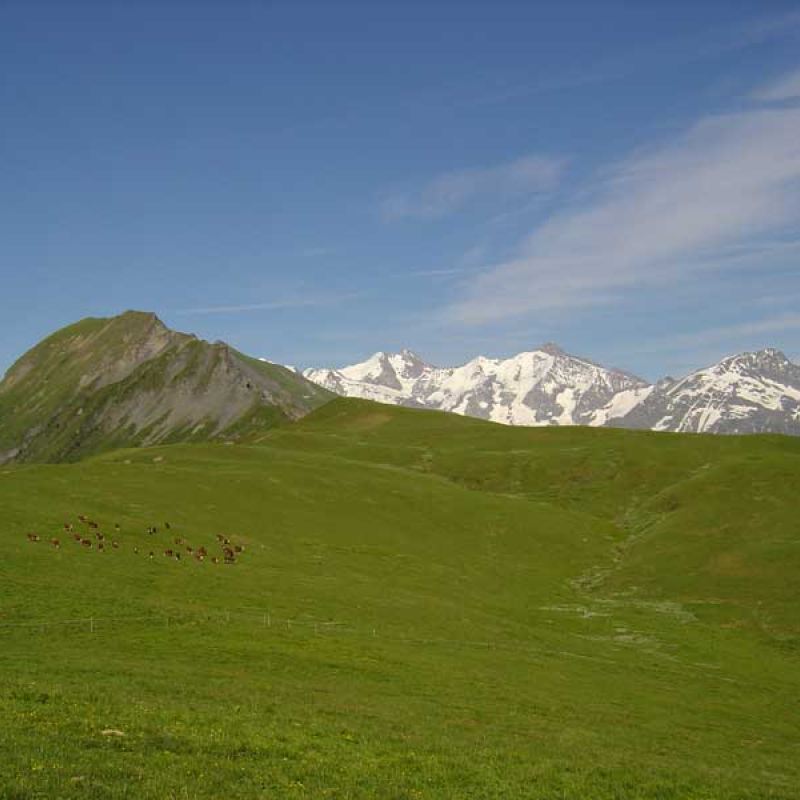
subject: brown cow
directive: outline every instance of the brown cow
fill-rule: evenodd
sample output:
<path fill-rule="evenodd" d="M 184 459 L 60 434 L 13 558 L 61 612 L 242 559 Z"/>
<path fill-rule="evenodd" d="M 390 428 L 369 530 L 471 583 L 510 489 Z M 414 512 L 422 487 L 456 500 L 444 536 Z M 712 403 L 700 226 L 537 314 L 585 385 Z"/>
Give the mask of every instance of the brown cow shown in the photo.
<path fill-rule="evenodd" d="M 97 547 L 100 552 L 104 552 L 105 547 L 103 543 L 101 542 L 99 542 Z"/>
<path fill-rule="evenodd" d="M 32 542 L 36 542 L 40 541 L 40 536 L 34 533 L 27 533 L 26 536 L 28 540 Z"/>
<path fill-rule="evenodd" d="M 52 545 L 56 548 L 60 548 L 60 542 L 58 538 L 54 537 L 50 539 L 51 546 Z"/>
<path fill-rule="evenodd" d="M 79 542 L 83 539 L 82 538 L 81 534 L 76 532 L 76 533 L 73 534 L 73 539 L 78 542 Z"/>
<path fill-rule="evenodd" d="M 216 556 L 212 556 L 211 560 L 213 564 L 218 564 L 219 562 L 219 558 Z"/>
<path fill-rule="evenodd" d="M 81 542 L 82 546 L 90 548 L 92 547 L 92 543 L 90 539 L 81 539 Z"/>
<path fill-rule="evenodd" d="M 244 548 L 243 546 L 239 545 L 235 545 L 234 547 L 234 551 L 237 553 L 239 553 L 243 552 Z"/>
<path fill-rule="evenodd" d="M 88 524 L 91 529 L 95 530 L 99 529 L 99 525 L 98 523 L 93 521 L 89 521 Z"/>
<path fill-rule="evenodd" d="M 116 540 L 112 540 L 112 546 L 114 549 L 118 549 L 119 548 L 119 544 Z"/>
<path fill-rule="evenodd" d="M 167 557 L 171 557 L 175 554 L 174 553 L 172 549 L 168 549 L 164 551 L 164 555 Z"/>

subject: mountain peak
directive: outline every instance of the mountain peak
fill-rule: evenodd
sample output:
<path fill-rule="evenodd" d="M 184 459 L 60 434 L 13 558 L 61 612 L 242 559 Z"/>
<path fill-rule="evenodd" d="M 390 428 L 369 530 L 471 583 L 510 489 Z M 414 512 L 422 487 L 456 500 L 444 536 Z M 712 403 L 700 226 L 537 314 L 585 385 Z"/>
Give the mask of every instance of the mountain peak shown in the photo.
<path fill-rule="evenodd" d="M 559 345 L 553 342 L 546 342 L 535 349 L 539 351 L 554 356 L 566 356 L 567 354 Z"/>
<path fill-rule="evenodd" d="M 189 441 L 236 437 L 299 417 L 329 399 L 331 395 L 298 375 L 245 356 L 223 342 L 209 343 L 169 329 L 153 312 L 128 311 L 112 318 L 88 318 L 56 331 L 21 357 L 0 382 L 0 462 L 70 460 L 114 446 L 150 445 L 166 440 Z"/>

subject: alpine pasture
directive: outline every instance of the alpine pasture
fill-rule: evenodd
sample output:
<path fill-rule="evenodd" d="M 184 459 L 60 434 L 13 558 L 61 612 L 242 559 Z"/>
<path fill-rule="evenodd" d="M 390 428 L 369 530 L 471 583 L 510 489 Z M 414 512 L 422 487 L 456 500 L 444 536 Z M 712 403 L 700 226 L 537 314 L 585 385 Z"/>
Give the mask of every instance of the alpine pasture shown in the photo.
<path fill-rule="evenodd" d="M 335 399 L 300 421 L 235 445 L 195 444 L 108 452 L 72 464 L 32 464 L 0 468 L 0 795 L 4 798 L 595 798 L 599 800 L 795 798 L 800 794 L 800 526 L 796 496 L 800 480 L 800 440 L 779 437 L 714 437 L 587 429 L 513 429 L 444 414 Z M 82 530 L 82 514 L 119 547 L 83 547 L 63 526 Z M 198 548 L 222 557 L 220 536 L 243 548 L 231 564 L 193 557 Z M 184 558 L 164 556 L 180 539 Z"/>

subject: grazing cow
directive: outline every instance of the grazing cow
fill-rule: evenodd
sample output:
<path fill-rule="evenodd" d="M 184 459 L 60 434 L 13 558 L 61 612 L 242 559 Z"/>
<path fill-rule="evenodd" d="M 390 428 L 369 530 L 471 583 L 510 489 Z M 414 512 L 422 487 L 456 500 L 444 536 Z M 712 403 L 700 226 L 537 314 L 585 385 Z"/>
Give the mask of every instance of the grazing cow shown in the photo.
<path fill-rule="evenodd" d="M 79 521 L 83 523 L 84 523 L 88 522 L 88 518 L 84 515 L 79 515 L 78 518 Z"/>
<path fill-rule="evenodd" d="M 120 530 L 120 526 L 117 522 L 114 527 L 115 527 L 115 531 L 119 532 Z"/>
<path fill-rule="evenodd" d="M 175 559 L 179 561 L 181 560 L 181 555 L 179 552 L 175 552 Z"/>
<path fill-rule="evenodd" d="M 151 550 L 149 553 L 149 559 L 152 560 L 154 559 L 154 552 Z"/>
<path fill-rule="evenodd" d="M 219 558 L 216 556 L 212 556 L 211 560 L 213 564 L 218 564 L 219 562 Z"/>
<path fill-rule="evenodd" d="M 237 553 L 239 553 L 243 552 L 244 549 L 243 546 L 239 545 L 235 545 L 234 547 L 234 551 Z"/>
<path fill-rule="evenodd" d="M 167 557 L 171 557 L 175 554 L 174 553 L 172 549 L 168 549 L 164 551 L 164 555 Z"/>
<path fill-rule="evenodd" d="M 205 556 L 198 552 L 198 553 L 195 554 L 194 558 L 200 562 L 204 561 Z"/>
<path fill-rule="evenodd" d="M 78 542 L 82 541 L 82 537 L 80 533 L 74 533 L 73 535 L 73 539 Z"/>
<path fill-rule="evenodd" d="M 234 564 L 236 560 L 234 557 L 227 557 L 226 555 L 225 559 L 225 563 L 228 564 Z"/>
<path fill-rule="evenodd" d="M 104 553 L 105 547 L 103 543 L 103 542 L 99 542 L 97 546 L 99 551 Z"/>
<path fill-rule="evenodd" d="M 64 530 L 67 532 L 72 532 L 73 530 L 73 526 L 70 522 L 65 522 L 63 526 Z"/>
<path fill-rule="evenodd" d="M 198 549 L 198 553 L 203 556 L 205 556 L 208 554 L 206 549 L 203 545 Z"/>
<path fill-rule="evenodd" d="M 40 539 L 39 535 L 32 533 L 27 533 L 26 536 L 28 540 L 32 542 L 36 542 L 40 541 Z"/>
<path fill-rule="evenodd" d="M 119 548 L 119 544 L 116 540 L 112 540 L 112 546 L 114 549 L 118 549 Z"/>
<path fill-rule="evenodd" d="M 91 529 L 95 530 L 99 529 L 99 525 L 98 523 L 93 521 L 89 521 L 88 524 L 90 528 Z"/>
<path fill-rule="evenodd" d="M 138 547 L 134 547 L 134 553 L 138 555 L 139 554 L 139 550 Z"/>
<path fill-rule="evenodd" d="M 182 537 L 175 537 L 173 542 L 177 545 L 184 545 L 186 544 L 186 540 Z"/>
<path fill-rule="evenodd" d="M 92 547 L 92 543 L 90 539 L 81 539 L 81 542 L 82 546 L 90 548 Z"/>
<path fill-rule="evenodd" d="M 221 543 L 223 542 L 224 538 L 222 535 L 218 534 L 216 536 L 217 541 Z"/>
<path fill-rule="evenodd" d="M 104 540 L 104 536 L 103 534 L 98 532 L 98 533 L 95 534 L 98 541 L 102 542 Z"/>
<path fill-rule="evenodd" d="M 168 522 L 166 522 L 165 525 L 166 530 L 170 530 L 171 528 L 170 523 Z"/>
<path fill-rule="evenodd" d="M 224 537 L 223 539 L 223 543 L 226 545 L 230 545 L 230 542 L 228 538 Z"/>
<path fill-rule="evenodd" d="M 60 543 L 59 539 L 54 537 L 50 539 L 50 541 L 51 545 L 58 549 L 59 547 L 60 549 Z"/>

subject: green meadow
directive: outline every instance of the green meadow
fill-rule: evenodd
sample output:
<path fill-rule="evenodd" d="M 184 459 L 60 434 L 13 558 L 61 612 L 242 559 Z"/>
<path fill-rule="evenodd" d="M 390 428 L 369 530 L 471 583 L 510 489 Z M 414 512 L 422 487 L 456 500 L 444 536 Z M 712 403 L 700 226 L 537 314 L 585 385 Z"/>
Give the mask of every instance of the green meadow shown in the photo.
<path fill-rule="evenodd" d="M 0 798 L 558 798 L 715 800 L 800 797 L 800 440 L 784 437 L 716 437 L 573 428 L 539 429 L 508 428 L 459 417 L 341 399 L 241 445 L 195 444 L 108 452 L 79 462 L 0 467 Z M 219 555 L 218 533 L 244 548 L 232 565 L 165 556 L 177 537 Z M 92 536 L 76 519 L 82 513 L 100 524 L 107 548 L 83 547 L 62 529 L 65 522 Z"/>

